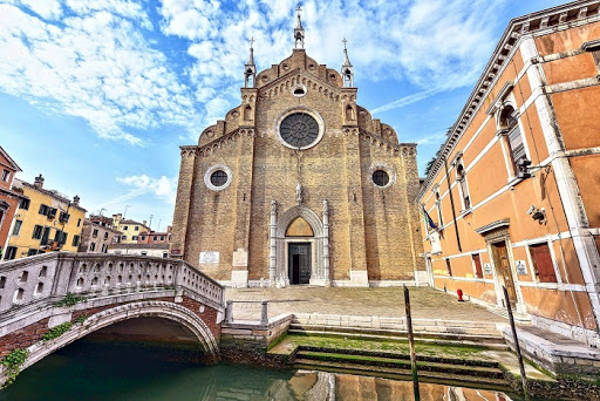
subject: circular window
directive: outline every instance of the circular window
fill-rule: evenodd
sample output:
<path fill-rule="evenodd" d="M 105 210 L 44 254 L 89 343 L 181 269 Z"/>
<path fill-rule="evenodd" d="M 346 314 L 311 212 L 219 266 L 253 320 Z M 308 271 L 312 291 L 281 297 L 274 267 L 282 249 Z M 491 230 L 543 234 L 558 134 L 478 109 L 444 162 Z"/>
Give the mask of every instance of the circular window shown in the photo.
<path fill-rule="evenodd" d="M 222 170 L 216 170 L 211 174 L 210 179 L 211 184 L 212 184 L 216 187 L 220 187 L 224 185 L 227 181 L 228 176 L 226 172 Z"/>
<path fill-rule="evenodd" d="M 388 184 L 390 180 L 389 176 L 387 172 L 383 170 L 377 170 L 373 173 L 372 177 L 373 181 L 377 186 L 384 187 Z"/>
<path fill-rule="evenodd" d="M 205 185 L 210 189 L 214 191 L 220 191 L 226 189 L 231 183 L 232 177 L 232 173 L 230 169 L 226 166 L 222 164 L 217 164 L 212 166 L 205 172 L 204 179 Z"/>
<path fill-rule="evenodd" d="M 292 94 L 297 97 L 301 97 L 305 95 L 306 95 L 307 92 L 305 87 L 303 85 L 299 85 L 292 88 Z"/>
<path fill-rule="evenodd" d="M 279 127 L 279 133 L 284 142 L 292 147 L 297 148 L 306 148 L 315 142 L 319 137 L 320 129 L 319 124 L 316 119 L 307 113 L 299 112 L 295 112 L 285 117 Z"/>

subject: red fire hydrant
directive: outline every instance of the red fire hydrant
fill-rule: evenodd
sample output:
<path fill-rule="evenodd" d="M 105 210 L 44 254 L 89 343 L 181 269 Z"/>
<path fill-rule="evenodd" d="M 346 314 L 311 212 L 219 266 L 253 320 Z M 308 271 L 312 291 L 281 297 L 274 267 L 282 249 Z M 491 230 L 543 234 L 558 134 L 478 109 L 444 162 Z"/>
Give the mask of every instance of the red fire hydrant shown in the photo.
<path fill-rule="evenodd" d="M 463 291 L 461 289 L 457 289 L 457 294 L 459 303 L 460 302 L 464 302 L 463 295 Z"/>

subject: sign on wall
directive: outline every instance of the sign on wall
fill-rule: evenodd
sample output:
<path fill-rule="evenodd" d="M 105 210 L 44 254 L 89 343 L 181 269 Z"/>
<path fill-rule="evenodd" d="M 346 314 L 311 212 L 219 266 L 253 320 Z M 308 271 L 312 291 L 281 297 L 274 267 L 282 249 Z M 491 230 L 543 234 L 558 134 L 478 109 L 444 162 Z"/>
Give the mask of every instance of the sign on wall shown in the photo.
<path fill-rule="evenodd" d="M 439 233 L 434 231 L 434 232 L 430 233 L 429 238 L 431 249 L 431 253 L 434 254 L 438 254 L 442 253 L 442 251 L 440 237 Z"/>
<path fill-rule="evenodd" d="M 219 252 L 215 251 L 202 251 L 204 252 L 200 252 L 199 261 L 200 264 L 218 264 L 220 256 Z"/>
<path fill-rule="evenodd" d="M 490 263 L 485 263 L 484 266 L 484 273 L 487 275 L 491 275 L 492 273 L 492 268 Z"/>
<path fill-rule="evenodd" d="M 527 268 L 524 260 L 517 260 L 515 263 L 518 276 L 519 275 L 527 275 Z"/>

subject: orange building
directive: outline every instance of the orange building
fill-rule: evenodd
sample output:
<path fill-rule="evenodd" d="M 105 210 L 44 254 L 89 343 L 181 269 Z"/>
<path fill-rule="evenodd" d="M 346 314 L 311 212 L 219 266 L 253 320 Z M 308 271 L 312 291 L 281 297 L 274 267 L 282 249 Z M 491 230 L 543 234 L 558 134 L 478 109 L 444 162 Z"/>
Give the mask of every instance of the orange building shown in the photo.
<path fill-rule="evenodd" d="M 425 255 L 430 284 L 455 293 L 459 288 L 474 301 L 500 309 L 504 308 L 503 285 L 507 289 L 518 316 L 523 319 L 530 319 L 534 325 L 600 346 L 600 255 L 600 117 L 600 1 L 577 1 L 514 19 L 510 23 L 460 115 L 430 168 L 418 197 L 419 204 L 427 213 L 432 224 L 425 223 Z"/>

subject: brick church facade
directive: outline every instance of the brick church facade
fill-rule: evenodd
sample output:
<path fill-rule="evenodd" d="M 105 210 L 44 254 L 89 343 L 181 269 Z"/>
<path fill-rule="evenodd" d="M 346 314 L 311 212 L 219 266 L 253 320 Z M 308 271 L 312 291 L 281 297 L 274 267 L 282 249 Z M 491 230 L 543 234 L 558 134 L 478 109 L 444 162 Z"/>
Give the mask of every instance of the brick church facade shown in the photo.
<path fill-rule="evenodd" d="M 356 104 L 357 91 L 353 82 L 353 68 L 344 49 L 345 60 L 340 73 L 310 58 L 304 50 L 304 32 L 299 14 L 294 32 L 295 46 L 290 57 L 257 74 L 252 49 L 244 71 L 246 84 L 241 90 L 241 104 L 227 113 L 225 119 L 205 129 L 196 145 L 181 146 L 181 160 L 170 255 L 181 258 L 222 283 L 234 286 L 284 286 L 295 284 L 350 286 L 378 286 L 425 281 L 420 222 L 415 200 L 419 189 L 415 144 L 400 143 L 393 128 L 372 117 L 369 111 Z"/>

